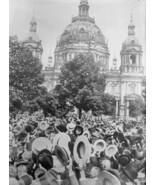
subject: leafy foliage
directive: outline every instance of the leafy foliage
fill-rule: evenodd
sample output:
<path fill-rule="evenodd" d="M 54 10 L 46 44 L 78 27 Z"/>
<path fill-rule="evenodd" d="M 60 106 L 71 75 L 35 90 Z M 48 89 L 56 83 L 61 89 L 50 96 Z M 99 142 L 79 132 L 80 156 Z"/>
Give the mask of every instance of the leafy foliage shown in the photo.
<path fill-rule="evenodd" d="M 115 97 L 111 95 L 107 94 L 102 94 L 100 97 L 98 104 L 97 102 L 97 106 L 98 106 L 96 110 L 92 111 L 95 112 L 99 110 L 100 114 L 109 115 L 114 115 L 115 113 L 115 105 L 116 107 L 115 103 L 116 105 Z"/>
<path fill-rule="evenodd" d="M 59 102 L 66 102 L 79 109 L 79 116 L 81 116 L 81 112 L 82 110 L 86 111 L 98 109 L 97 110 L 103 108 L 102 99 L 103 99 L 103 95 L 105 88 L 105 76 L 100 70 L 101 64 L 94 61 L 93 55 L 89 54 L 84 55 L 80 54 L 81 55 L 76 56 L 73 60 L 66 63 L 62 66 L 61 73 L 59 79 L 60 83 L 56 87 L 53 92 L 58 95 Z"/>
<path fill-rule="evenodd" d="M 142 85 L 143 89 L 142 94 L 143 97 L 145 102 L 146 102 L 146 80 L 147 79 L 143 80 Z"/>
<path fill-rule="evenodd" d="M 139 98 L 134 99 L 136 100 L 131 101 L 129 107 L 130 115 L 131 117 L 135 117 L 135 118 L 141 115 L 146 113 L 146 111 L 145 113 L 146 109 L 145 105 L 146 107 L 144 100 L 143 99 L 139 97 Z"/>
<path fill-rule="evenodd" d="M 37 102 L 39 106 L 43 111 L 45 117 L 49 116 L 62 117 L 64 116 L 71 110 L 69 105 L 65 104 L 64 105 L 61 101 L 59 104 L 58 97 L 52 94 L 49 93 L 47 94 L 41 98 L 39 98 L 38 97 Z"/>
<path fill-rule="evenodd" d="M 11 111 L 21 110 L 26 102 L 27 105 L 28 101 L 34 100 L 37 96 L 40 96 L 46 92 L 46 91 L 42 84 L 43 84 L 44 79 L 42 75 L 41 74 L 42 66 L 40 62 L 37 58 L 34 58 L 31 51 L 30 51 L 26 48 L 17 40 L 10 39 L 9 42 L 9 77 L 10 97 L 10 111 L 13 112 Z"/>

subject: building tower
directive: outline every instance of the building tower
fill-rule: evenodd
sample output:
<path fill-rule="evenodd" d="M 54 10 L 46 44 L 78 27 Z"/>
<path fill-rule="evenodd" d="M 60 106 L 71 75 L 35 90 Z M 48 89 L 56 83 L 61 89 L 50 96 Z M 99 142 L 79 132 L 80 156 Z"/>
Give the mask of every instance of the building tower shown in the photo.
<path fill-rule="evenodd" d="M 126 118 L 130 117 L 130 113 L 129 108 L 130 103 L 136 99 L 142 96 L 142 82 L 145 78 L 144 68 L 142 62 L 142 47 L 135 35 L 135 26 L 133 22 L 132 16 L 131 14 L 130 24 L 129 22 L 128 29 L 128 35 L 127 39 L 123 42 L 122 47 L 120 54 L 121 60 L 120 70 L 114 70 L 117 63 L 117 61 L 115 57 L 113 60 L 113 67 L 110 71 L 110 73 L 107 73 L 106 76 L 107 85 L 106 86 L 106 93 L 108 93 L 114 96 L 115 96 L 116 102 L 116 107 L 115 116 L 118 117 Z"/>
<path fill-rule="evenodd" d="M 142 47 L 138 40 L 135 36 L 135 26 L 133 22 L 132 16 L 131 14 L 130 24 L 129 22 L 128 31 L 128 35 L 127 39 L 123 42 L 122 47 L 122 49 L 120 53 L 121 57 L 121 69 L 120 67 L 121 73 L 127 73 L 140 74 L 144 73 L 144 68 L 142 64 Z"/>
<path fill-rule="evenodd" d="M 37 23 L 34 16 L 33 16 L 30 22 L 30 26 L 28 35 L 26 37 L 23 41 L 24 46 L 28 48 L 32 51 L 34 57 L 38 58 L 40 61 L 41 63 L 41 59 L 43 51 L 43 50 L 42 46 L 41 41 L 37 33 Z"/>
<path fill-rule="evenodd" d="M 137 98 L 142 96 L 142 82 L 145 78 L 144 69 L 144 67 L 142 63 L 142 53 L 143 53 L 141 44 L 138 40 L 135 35 L 135 25 L 134 25 L 132 16 L 131 14 L 130 24 L 129 22 L 128 31 L 128 35 L 127 39 L 123 42 L 122 47 L 120 54 L 121 58 L 120 75 L 120 116 L 130 117 L 129 108 L 130 102 L 136 99 Z"/>

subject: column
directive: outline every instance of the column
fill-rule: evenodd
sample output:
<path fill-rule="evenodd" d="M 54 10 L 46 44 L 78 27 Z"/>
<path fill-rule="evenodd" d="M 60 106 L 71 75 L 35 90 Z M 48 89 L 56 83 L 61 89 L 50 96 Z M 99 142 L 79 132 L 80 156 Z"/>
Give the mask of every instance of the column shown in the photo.
<path fill-rule="evenodd" d="M 130 63 L 130 61 L 129 54 L 127 54 L 127 61 L 129 65 Z"/>
<path fill-rule="evenodd" d="M 120 117 L 122 117 L 122 119 L 125 115 L 125 111 L 124 98 L 124 83 L 122 82 L 120 82 L 120 94 L 121 92 L 120 97 Z"/>
<path fill-rule="evenodd" d="M 118 115 L 118 100 L 116 100 L 116 111 L 115 114 L 117 118 Z"/>
<path fill-rule="evenodd" d="M 126 117 L 129 117 L 129 101 L 127 99 L 126 106 Z"/>

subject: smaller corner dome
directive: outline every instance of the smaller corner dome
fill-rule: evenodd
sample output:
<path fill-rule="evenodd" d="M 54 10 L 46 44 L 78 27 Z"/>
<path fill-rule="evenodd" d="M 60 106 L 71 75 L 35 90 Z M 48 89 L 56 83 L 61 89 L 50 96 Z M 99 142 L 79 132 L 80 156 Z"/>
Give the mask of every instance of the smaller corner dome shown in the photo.
<path fill-rule="evenodd" d="M 30 32 L 24 39 L 23 42 L 40 42 L 41 41 L 38 35 L 36 35 L 38 34 L 34 32 Z"/>
<path fill-rule="evenodd" d="M 128 36 L 128 38 L 123 42 L 123 46 L 133 45 L 140 46 L 141 46 L 140 42 L 138 40 L 134 35 L 132 35 Z"/>
<path fill-rule="evenodd" d="M 33 16 L 30 23 L 36 23 L 36 20 L 34 16 Z"/>
<path fill-rule="evenodd" d="M 131 27 L 135 27 L 135 25 L 131 19 L 130 22 L 128 26 L 128 28 Z"/>

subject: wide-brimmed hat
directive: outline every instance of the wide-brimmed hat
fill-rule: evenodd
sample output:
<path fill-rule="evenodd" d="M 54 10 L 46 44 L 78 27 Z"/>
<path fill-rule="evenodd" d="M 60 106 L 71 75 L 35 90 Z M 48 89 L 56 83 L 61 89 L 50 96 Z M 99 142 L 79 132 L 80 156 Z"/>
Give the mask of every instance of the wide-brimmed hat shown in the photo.
<path fill-rule="evenodd" d="M 88 130 L 83 132 L 83 136 L 88 137 L 86 138 L 90 139 L 90 132 Z"/>
<path fill-rule="evenodd" d="M 55 136 L 53 139 L 53 147 L 54 149 L 56 145 L 65 146 L 63 145 L 68 145 L 68 143 L 70 140 L 70 138 L 68 134 L 61 132 L 56 135 Z"/>
<path fill-rule="evenodd" d="M 41 177 L 45 175 L 46 172 L 47 171 L 41 168 L 37 168 L 34 173 L 35 179 L 39 179 Z"/>
<path fill-rule="evenodd" d="M 34 131 L 34 127 L 33 126 L 29 124 L 30 125 L 26 125 L 24 129 L 26 131 L 24 132 L 31 133 Z"/>
<path fill-rule="evenodd" d="M 67 132 L 67 129 L 65 125 L 63 124 L 57 124 L 55 127 L 55 129 L 59 132 L 67 133 L 65 132 Z"/>
<path fill-rule="evenodd" d="M 85 163 L 90 157 L 90 155 L 91 147 L 87 137 L 86 137 L 82 135 L 78 137 L 77 138 L 75 142 L 73 151 L 74 159 L 78 164 L 81 163 L 81 164 L 85 164 Z"/>
<path fill-rule="evenodd" d="M 73 132 L 75 136 L 79 136 L 83 134 L 83 127 L 79 126 L 77 126 L 75 127 Z"/>
<path fill-rule="evenodd" d="M 110 185 L 108 184 L 113 185 L 121 185 L 121 183 L 119 179 L 114 175 L 109 172 L 105 171 L 104 171 L 100 173 L 98 177 L 97 182 L 96 184 L 99 185 Z"/>
<path fill-rule="evenodd" d="M 131 159 L 131 157 L 127 155 L 123 154 L 125 155 L 120 155 L 117 159 L 119 164 L 124 167 L 125 166 L 126 166 L 130 163 Z"/>
<path fill-rule="evenodd" d="M 45 131 L 47 129 L 48 125 L 49 124 L 45 121 L 41 121 L 43 122 L 40 122 L 39 127 L 42 131 Z"/>
<path fill-rule="evenodd" d="M 39 152 L 44 149 L 48 149 L 50 152 L 52 148 L 52 143 L 51 142 L 48 138 L 44 137 L 41 137 L 37 138 L 33 141 L 32 146 L 32 152 L 36 154 L 37 156 Z"/>
<path fill-rule="evenodd" d="M 96 140 L 94 144 L 94 147 L 96 152 L 103 152 L 106 148 L 106 142 L 102 139 L 98 139 L 100 140 Z"/>
<path fill-rule="evenodd" d="M 57 145 L 55 147 L 55 153 L 58 159 L 63 166 L 67 166 L 69 164 L 70 158 L 70 152 L 69 154 L 67 150 L 66 152 L 66 149 Z"/>
<path fill-rule="evenodd" d="M 115 155 L 118 151 L 118 149 L 116 145 L 109 145 L 105 150 L 105 155 L 109 157 L 111 157 Z"/>

